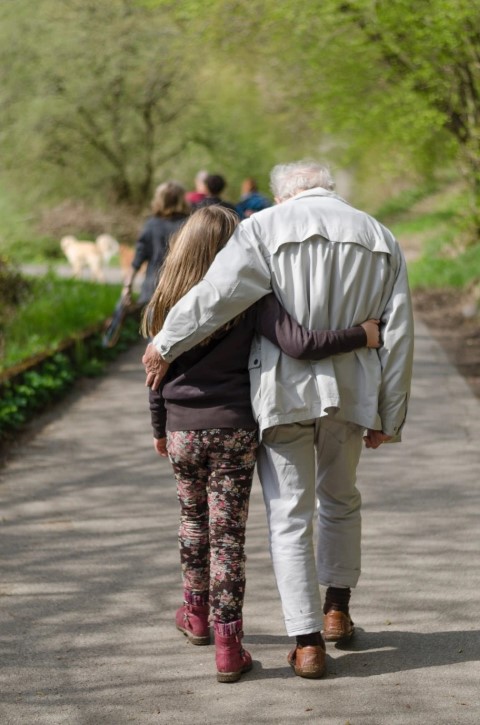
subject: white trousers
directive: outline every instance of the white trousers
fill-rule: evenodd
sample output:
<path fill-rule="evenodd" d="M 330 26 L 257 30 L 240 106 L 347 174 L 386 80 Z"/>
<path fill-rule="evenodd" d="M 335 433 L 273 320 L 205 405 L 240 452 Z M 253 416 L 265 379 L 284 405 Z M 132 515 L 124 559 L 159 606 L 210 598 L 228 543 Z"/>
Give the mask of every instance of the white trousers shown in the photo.
<path fill-rule="evenodd" d="M 267 513 L 272 561 L 283 608 L 287 633 L 291 636 L 322 630 L 323 616 L 319 585 L 328 586 L 355 587 L 360 574 L 361 498 L 356 486 L 356 473 L 362 446 L 363 427 L 327 416 L 318 419 L 273 427 L 265 431 L 258 455 L 258 469 Z M 314 533 L 314 517 L 318 509 L 318 532 L 315 558 Z"/>

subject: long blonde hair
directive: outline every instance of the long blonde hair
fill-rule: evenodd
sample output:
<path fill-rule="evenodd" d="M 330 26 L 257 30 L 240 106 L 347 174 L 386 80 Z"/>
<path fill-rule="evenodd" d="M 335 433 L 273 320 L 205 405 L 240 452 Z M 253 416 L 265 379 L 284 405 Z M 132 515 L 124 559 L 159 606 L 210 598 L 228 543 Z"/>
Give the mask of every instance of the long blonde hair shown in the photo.
<path fill-rule="evenodd" d="M 159 281 L 152 297 L 144 312 L 142 322 L 142 333 L 146 336 L 152 336 L 158 333 L 163 326 L 169 311 L 184 295 L 204 277 L 216 255 L 225 245 L 239 223 L 238 216 L 234 211 L 219 205 L 212 205 L 198 209 L 193 213 L 170 240 L 169 251 L 162 266 Z M 221 328 L 222 332 L 235 325 L 240 315 Z M 212 338 L 211 334 L 202 344 L 207 342 Z"/>

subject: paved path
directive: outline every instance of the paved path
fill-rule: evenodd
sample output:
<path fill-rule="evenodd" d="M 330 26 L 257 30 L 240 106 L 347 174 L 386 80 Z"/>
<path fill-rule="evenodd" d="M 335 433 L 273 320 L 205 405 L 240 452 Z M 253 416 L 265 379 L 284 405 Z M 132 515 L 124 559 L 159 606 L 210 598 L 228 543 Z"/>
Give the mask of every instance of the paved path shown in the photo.
<path fill-rule="evenodd" d="M 255 660 L 254 670 L 234 685 L 216 683 L 212 647 L 192 647 L 171 625 L 181 592 L 176 538 L 177 504 L 168 463 L 156 457 L 151 447 L 139 348 L 124 355 L 107 378 L 91 383 L 59 407 L 34 439 L 20 447 L 0 475 L 2 560 L 0 589 L 1 725 L 193 724 L 215 725 L 311 723 L 322 725 L 477 725 L 480 721 L 480 649 L 478 605 L 480 588 L 479 523 L 480 406 L 422 325 L 418 324 L 414 389 L 409 420 L 403 444 L 365 452 L 359 472 L 364 501 L 364 571 L 353 600 L 353 615 L 359 631 L 349 648 L 328 647 L 328 677 L 317 682 L 294 677 L 285 660 L 290 642 L 285 633 L 268 555 L 264 515 L 258 483 L 253 493 L 248 535 L 248 588 L 245 611 L 246 643 Z"/>

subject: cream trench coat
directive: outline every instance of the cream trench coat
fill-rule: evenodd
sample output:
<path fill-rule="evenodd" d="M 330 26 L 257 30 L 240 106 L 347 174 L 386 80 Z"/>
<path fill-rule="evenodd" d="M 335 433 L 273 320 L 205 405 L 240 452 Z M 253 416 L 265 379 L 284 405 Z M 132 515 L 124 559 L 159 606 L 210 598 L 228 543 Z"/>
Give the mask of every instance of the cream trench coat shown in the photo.
<path fill-rule="evenodd" d="M 170 361 L 199 342 L 217 328 L 272 290 L 290 314 L 309 329 L 338 329 L 356 325 L 370 318 L 381 318 L 382 347 L 378 350 L 364 348 L 318 361 L 303 361 L 290 358 L 265 338 L 257 337 L 253 343 L 250 358 L 252 405 L 261 431 L 268 427 L 320 417 L 335 411 L 342 418 L 368 428 L 378 429 L 398 440 L 406 416 L 410 387 L 413 351 L 413 317 L 404 256 L 391 232 L 369 215 L 354 208 L 338 196 L 320 187 L 304 192 L 287 201 L 258 213 L 241 223 L 224 249 L 220 251 L 207 274 L 170 312 L 163 328 L 152 342 L 165 360 Z"/>

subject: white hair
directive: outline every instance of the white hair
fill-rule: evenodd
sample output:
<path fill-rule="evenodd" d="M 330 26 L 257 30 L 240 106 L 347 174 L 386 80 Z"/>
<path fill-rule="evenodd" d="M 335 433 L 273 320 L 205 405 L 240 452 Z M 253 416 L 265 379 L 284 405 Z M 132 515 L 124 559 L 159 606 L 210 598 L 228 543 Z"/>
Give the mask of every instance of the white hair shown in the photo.
<path fill-rule="evenodd" d="M 328 167 L 315 162 L 305 160 L 292 163 L 276 165 L 271 171 L 270 180 L 271 189 L 274 197 L 280 201 L 290 198 L 303 191 L 314 188 L 319 187 L 323 188 L 329 191 L 333 191 L 335 187 L 335 183 Z"/>

